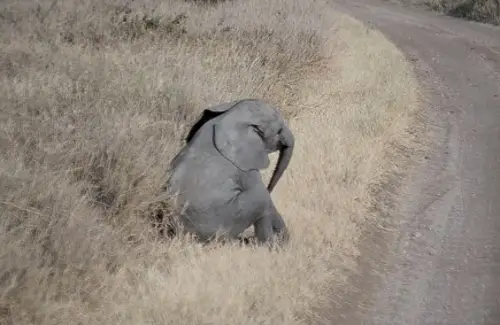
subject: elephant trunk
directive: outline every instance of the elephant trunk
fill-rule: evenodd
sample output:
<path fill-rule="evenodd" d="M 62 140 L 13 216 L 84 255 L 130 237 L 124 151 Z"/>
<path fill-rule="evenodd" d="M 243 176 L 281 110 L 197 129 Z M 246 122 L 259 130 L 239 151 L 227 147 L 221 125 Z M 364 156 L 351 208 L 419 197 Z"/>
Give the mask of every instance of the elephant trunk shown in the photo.
<path fill-rule="evenodd" d="M 280 152 L 278 160 L 274 171 L 268 186 L 268 191 L 271 192 L 274 188 L 288 166 L 292 156 L 294 145 L 294 137 L 292 133 L 289 128 L 285 126 L 280 134 Z"/>

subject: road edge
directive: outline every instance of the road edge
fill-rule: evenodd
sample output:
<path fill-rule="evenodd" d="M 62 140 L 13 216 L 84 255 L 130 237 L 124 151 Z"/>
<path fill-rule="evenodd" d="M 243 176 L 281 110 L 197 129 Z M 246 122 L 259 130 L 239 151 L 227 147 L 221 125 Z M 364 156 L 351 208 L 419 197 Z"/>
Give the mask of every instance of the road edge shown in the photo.
<path fill-rule="evenodd" d="M 374 199 L 370 208 L 371 222 L 367 222 L 361 226 L 362 232 L 358 246 L 361 255 L 356 258 L 357 272 L 353 272 L 348 279 L 348 284 L 334 295 L 342 298 L 340 302 L 326 308 L 322 308 L 318 311 L 319 316 L 313 324 L 333 324 L 342 325 L 364 324 L 366 314 L 374 303 L 377 289 L 382 286 L 394 265 L 390 261 L 393 256 L 393 249 L 401 240 L 402 235 L 400 231 L 404 220 L 402 216 L 402 205 L 410 200 L 415 192 L 404 190 L 415 185 L 414 181 L 427 173 L 434 160 L 431 156 L 433 152 L 439 154 L 444 141 L 438 142 L 439 136 L 435 135 L 442 130 L 443 118 L 439 112 L 433 107 L 431 98 L 435 96 L 431 79 L 435 76 L 431 69 L 413 53 L 408 53 L 387 37 L 388 41 L 394 44 L 410 64 L 412 71 L 415 75 L 419 85 L 420 104 L 416 112 L 410 115 L 410 125 L 401 139 L 393 142 L 387 150 L 386 159 L 392 163 L 391 168 L 385 172 L 380 183 L 371 185 L 370 190 Z M 369 28 L 370 24 L 356 17 L 345 11 L 344 13 L 357 20 Z"/>

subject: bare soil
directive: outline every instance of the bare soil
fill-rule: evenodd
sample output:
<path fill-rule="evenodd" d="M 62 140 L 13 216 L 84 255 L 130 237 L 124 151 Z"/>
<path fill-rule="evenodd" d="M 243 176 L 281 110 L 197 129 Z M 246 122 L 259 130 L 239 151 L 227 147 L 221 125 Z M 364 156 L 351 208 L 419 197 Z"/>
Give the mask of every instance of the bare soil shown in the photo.
<path fill-rule="evenodd" d="M 428 103 L 424 120 L 428 131 L 424 140 L 431 140 L 428 153 L 416 159 L 416 168 L 407 171 L 407 177 L 399 180 L 397 191 L 387 191 L 386 198 L 393 200 L 384 212 L 394 218 L 396 224 L 390 232 L 381 230 L 369 236 L 376 240 L 366 245 L 362 262 L 366 268 L 355 280 L 361 291 L 329 311 L 336 324 L 500 324 L 500 145 L 500 28 L 441 16 L 418 8 L 404 7 L 378 1 L 336 1 L 337 8 L 380 30 L 399 47 L 414 64 L 421 83 L 426 89 Z M 369 247 L 384 248 L 383 254 Z M 384 239 L 391 239 L 384 247 Z"/>

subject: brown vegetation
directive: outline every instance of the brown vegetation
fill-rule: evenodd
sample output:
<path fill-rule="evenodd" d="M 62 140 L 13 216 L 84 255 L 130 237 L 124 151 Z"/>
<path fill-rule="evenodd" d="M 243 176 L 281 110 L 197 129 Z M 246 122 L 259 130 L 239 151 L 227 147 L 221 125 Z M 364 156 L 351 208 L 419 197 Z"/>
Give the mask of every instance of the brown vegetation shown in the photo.
<path fill-rule="evenodd" d="M 415 81 L 402 55 L 378 33 L 334 12 L 327 1 L 250 0 L 213 3 L 177 0 L 106 1 L 8 0 L 0 3 L 0 153 L 0 324 L 297 324 L 305 317 L 312 317 L 311 307 L 335 298 L 334 285 L 342 285 L 347 271 L 353 264 L 360 229 L 372 204 L 369 190 L 390 166 L 384 155 L 390 143 L 402 136 L 417 100 Z M 262 98 L 278 106 L 289 119 L 298 141 L 292 164 L 273 195 L 291 229 L 292 243 L 281 252 L 233 245 L 203 247 L 185 237 L 164 242 L 143 217 L 163 202 L 161 191 L 169 164 L 192 120 L 205 106 L 246 97 Z"/>
<path fill-rule="evenodd" d="M 500 0 L 396 0 L 403 3 L 420 4 L 424 4 L 435 10 L 451 16 L 463 18 L 480 22 L 490 23 L 498 25 L 500 24 Z"/>

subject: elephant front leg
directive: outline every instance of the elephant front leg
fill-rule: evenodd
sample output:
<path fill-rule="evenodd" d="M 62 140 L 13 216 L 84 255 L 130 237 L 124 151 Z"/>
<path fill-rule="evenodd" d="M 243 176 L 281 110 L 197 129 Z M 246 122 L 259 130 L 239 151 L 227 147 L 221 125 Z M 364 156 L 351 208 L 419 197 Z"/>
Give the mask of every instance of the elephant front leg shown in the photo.
<path fill-rule="evenodd" d="M 269 197 L 266 203 L 266 207 L 264 211 L 258 220 L 254 223 L 255 235 L 257 237 L 258 241 L 262 243 L 271 241 L 275 235 L 277 238 L 277 242 L 284 243 L 288 242 L 289 238 L 288 230 L 282 217 Z"/>
<path fill-rule="evenodd" d="M 255 235 L 257 239 L 260 243 L 265 243 L 269 241 L 272 237 L 274 233 L 273 231 L 273 227 L 271 218 L 267 216 L 263 215 L 262 217 L 257 220 L 254 224 Z"/>
<path fill-rule="evenodd" d="M 265 218 L 270 220 L 271 224 L 272 232 L 271 236 L 277 236 L 278 241 L 282 243 L 288 242 L 289 236 L 288 230 L 284 221 L 281 215 L 277 210 L 273 202 L 270 201 L 267 209 L 264 214 Z"/>
<path fill-rule="evenodd" d="M 257 239 L 260 243 L 267 243 L 271 242 L 275 240 L 281 244 L 287 243 L 289 240 L 289 234 L 287 228 L 283 227 L 278 229 L 273 226 L 273 221 L 269 218 L 262 218 L 254 223 L 255 235 Z"/>
<path fill-rule="evenodd" d="M 284 240 L 288 240 L 288 232 L 284 220 L 276 208 L 273 202 L 270 194 L 263 182 L 259 172 L 253 171 L 253 172 L 240 175 L 241 187 L 248 189 L 239 195 L 238 200 L 239 212 L 246 211 L 246 216 L 250 217 L 251 223 L 254 226 L 255 236 L 259 242 L 263 243 L 271 240 L 273 236 L 277 235 L 280 241 Z"/>
<path fill-rule="evenodd" d="M 277 211 L 272 201 L 269 193 L 264 186 L 257 186 L 249 190 L 242 192 L 236 197 L 234 202 L 238 207 L 238 216 L 235 221 L 233 226 L 232 233 L 233 237 L 237 236 L 247 228 L 253 224 L 256 238 L 260 243 L 269 242 L 275 234 L 279 233 L 286 232 L 286 227 L 281 216 Z"/>

